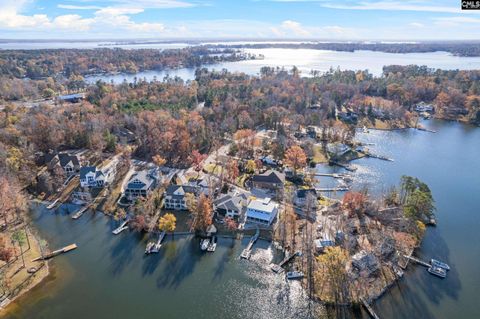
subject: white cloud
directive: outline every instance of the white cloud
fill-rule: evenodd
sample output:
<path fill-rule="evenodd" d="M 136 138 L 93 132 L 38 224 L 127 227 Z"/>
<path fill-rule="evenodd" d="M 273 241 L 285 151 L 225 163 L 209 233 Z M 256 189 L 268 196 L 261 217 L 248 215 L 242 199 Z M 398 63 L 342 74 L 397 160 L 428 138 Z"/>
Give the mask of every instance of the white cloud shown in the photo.
<path fill-rule="evenodd" d="M 355 10 L 375 10 L 398 11 L 415 11 L 428 12 L 451 13 L 458 13 L 462 12 L 458 3 L 458 7 L 448 6 L 440 6 L 434 3 L 436 2 L 414 1 L 359 1 L 361 2 L 356 2 L 352 5 L 340 4 L 336 2 L 330 2 L 322 4 L 323 7 L 336 9 Z"/>
<path fill-rule="evenodd" d="M 417 28 L 421 28 L 425 27 L 425 25 L 421 23 L 417 22 L 413 22 L 409 24 L 409 26 Z"/>
<path fill-rule="evenodd" d="M 298 22 L 290 20 L 285 20 L 287 21 L 283 21 L 281 25 L 282 28 L 288 31 L 292 31 L 295 35 L 300 36 L 309 36 L 310 34 L 310 32 L 303 28 L 301 24 Z"/>
<path fill-rule="evenodd" d="M 84 5 L 86 6 L 80 5 L 72 5 L 62 4 L 58 4 L 57 7 L 62 9 L 71 10 L 97 10 L 102 8 L 98 6 L 94 6 Z"/>

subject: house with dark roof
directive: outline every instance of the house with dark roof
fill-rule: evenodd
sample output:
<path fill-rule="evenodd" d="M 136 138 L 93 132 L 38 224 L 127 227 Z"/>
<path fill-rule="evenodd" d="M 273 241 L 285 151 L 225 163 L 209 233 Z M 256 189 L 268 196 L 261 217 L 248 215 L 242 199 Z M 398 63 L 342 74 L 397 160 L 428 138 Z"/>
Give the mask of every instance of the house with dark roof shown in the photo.
<path fill-rule="evenodd" d="M 199 187 L 187 185 L 169 185 L 165 191 L 164 202 L 164 208 L 174 210 L 187 210 L 187 205 L 185 196 L 189 193 L 194 195 L 195 197 L 199 195 L 201 191 Z"/>
<path fill-rule="evenodd" d="M 220 216 L 232 218 L 236 220 L 241 216 L 248 202 L 248 196 L 243 193 L 228 193 L 230 194 L 225 194 L 217 198 L 213 203 L 214 211 Z"/>
<path fill-rule="evenodd" d="M 47 166 L 49 170 L 53 170 L 56 166 L 60 166 L 64 171 L 67 176 L 75 174 L 79 172 L 81 164 L 81 160 L 80 156 L 76 154 L 64 153 L 48 153 L 44 155 L 44 162 Z"/>
<path fill-rule="evenodd" d="M 251 181 L 252 187 L 256 188 L 265 189 L 276 191 L 283 188 L 285 181 L 285 176 L 284 174 L 274 170 L 269 170 L 262 174 L 257 174 L 252 176 Z"/>
<path fill-rule="evenodd" d="M 92 166 L 85 166 L 80 168 L 80 183 L 82 187 L 93 187 L 100 188 L 113 182 L 115 176 L 116 170 L 116 162 L 101 169 L 96 168 L 98 167 Z"/>
<path fill-rule="evenodd" d="M 144 171 L 139 171 L 132 175 L 124 191 L 124 195 L 130 200 L 133 200 L 140 196 L 145 197 L 149 194 L 149 192 L 155 188 L 157 183 L 157 177 L 153 170 L 142 170 Z"/>

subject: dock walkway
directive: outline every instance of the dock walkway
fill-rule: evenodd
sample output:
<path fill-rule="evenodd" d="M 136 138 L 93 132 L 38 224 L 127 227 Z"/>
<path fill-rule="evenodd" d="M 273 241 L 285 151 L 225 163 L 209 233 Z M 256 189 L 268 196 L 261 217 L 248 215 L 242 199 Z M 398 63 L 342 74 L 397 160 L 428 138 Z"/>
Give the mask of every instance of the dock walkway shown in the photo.
<path fill-rule="evenodd" d="M 366 309 L 370 316 L 375 319 L 380 319 L 380 318 L 375 312 L 368 302 L 365 299 L 361 298 L 361 299 L 363 305 Z"/>
<path fill-rule="evenodd" d="M 251 255 L 251 251 L 254 244 L 257 240 L 259 236 L 260 232 L 259 228 L 257 227 L 255 235 L 250 239 L 249 243 L 245 249 L 242 252 L 240 256 L 240 258 L 245 259 L 249 259 Z"/>
<path fill-rule="evenodd" d="M 431 264 L 427 262 L 421 260 L 417 258 L 410 256 L 404 255 L 404 257 L 412 261 L 416 262 L 416 263 L 429 268 L 431 267 Z"/>
<path fill-rule="evenodd" d="M 74 242 L 74 244 L 69 245 L 62 248 L 54 251 L 52 252 L 36 258 L 32 260 L 32 262 L 40 260 L 44 260 L 52 258 L 63 253 L 64 253 L 68 252 L 77 248 L 77 246 Z"/>
<path fill-rule="evenodd" d="M 76 212 L 72 215 L 72 219 L 74 219 L 75 220 L 80 218 L 90 207 L 89 205 L 86 206 L 81 208 Z"/>
<path fill-rule="evenodd" d="M 284 271 L 283 266 L 288 263 L 292 260 L 297 256 L 299 256 L 302 254 L 298 251 L 293 254 L 285 257 L 279 264 L 271 264 L 270 266 L 271 270 L 275 272 L 276 273 L 280 273 Z"/>
<path fill-rule="evenodd" d="M 112 231 L 113 234 L 116 235 L 127 229 L 128 229 L 127 222 L 128 224 L 128 220 L 127 220 L 123 222 L 119 227 Z"/>

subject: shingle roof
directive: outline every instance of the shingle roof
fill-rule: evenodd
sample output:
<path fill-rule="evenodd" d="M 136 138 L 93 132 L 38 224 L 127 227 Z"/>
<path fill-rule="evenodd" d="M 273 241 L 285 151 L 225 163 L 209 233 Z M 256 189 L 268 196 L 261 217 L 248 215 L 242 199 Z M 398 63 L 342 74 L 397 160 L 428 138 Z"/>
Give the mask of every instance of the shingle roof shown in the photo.
<path fill-rule="evenodd" d="M 149 189 L 151 186 L 155 181 L 155 180 L 150 174 L 148 171 L 144 170 L 145 171 L 141 171 L 137 172 L 131 177 L 127 186 L 127 188 L 134 189 Z M 139 183 L 134 183 L 135 179 L 139 181 Z"/>
<path fill-rule="evenodd" d="M 61 166 L 63 167 L 65 166 L 71 161 L 74 166 L 79 166 L 80 164 L 78 157 L 76 155 L 72 155 L 65 153 L 62 153 L 58 154 L 59 161 Z"/>
<path fill-rule="evenodd" d="M 285 178 L 284 174 L 277 171 L 271 170 L 269 170 L 264 173 L 259 175 L 255 175 L 252 177 L 252 181 L 255 182 L 270 183 L 279 184 L 284 183 L 285 179 Z"/>
<path fill-rule="evenodd" d="M 85 179 L 86 175 L 91 172 L 96 172 L 96 167 L 94 166 L 85 166 L 80 168 L 80 179 Z"/>
<path fill-rule="evenodd" d="M 194 186 L 186 185 L 169 185 L 166 190 L 166 195 L 169 196 L 177 196 L 179 195 L 174 195 L 175 192 L 181 188 L 182 188 L 185 193 L 192 193 L 196 195 L 198 194 L 199 190 L 199 188 Z"/>

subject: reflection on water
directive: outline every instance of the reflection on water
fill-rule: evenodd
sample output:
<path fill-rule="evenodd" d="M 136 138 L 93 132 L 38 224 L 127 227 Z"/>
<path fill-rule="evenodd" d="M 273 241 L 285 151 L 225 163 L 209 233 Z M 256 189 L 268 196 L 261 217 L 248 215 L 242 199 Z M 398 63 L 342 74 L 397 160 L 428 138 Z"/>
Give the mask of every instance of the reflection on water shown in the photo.
<path fill-rule="evenodd" d="M 198 238 L 186 237 L 168 238 L 158 255 L 145 256 L 143 252 L 147 239 L 135 233 L 123 233 L 116 237 L 111 234 L 117 223 L 101 214 L 86 214 L 76 222 L 68 217 L 68 206 L 61 208 L 58 214 L 39 209 L 32 213 L 33 222 L 52 248 L 75 242 L 79 247 L 76 251 L 57 258 L 52 263 L 58 268 L 68 267 L 65 273 L 58 271 L 55 290 L 45 293 L 54 286 L 47 284 L 38 289 L 45 295 L 32 294 L 21 300 L 21 305 L 6 318 L 46 318 L 50 319 L 113 318 L 312 318 L 324 318 L 324 308 L 311 306 L 298 283 L 286 281 L 283 276 L 274 275 L 267 267 L 272 259 L 280 258 L 267 242 L 259 241 L 250 261 L 239 260 L 239 256 L 248 239 L 238 240 L 220 238 L 216 253 L 210 254 L 200 253 Z M 370 146 L 376 153 L 395 158 L 395 163 L 374 159 L 361 159 L 354 162 L 358 169 L 354 174 L 356 189 L 367 185 L 370 191 L 377 194 L 398 182 L 401 175 L 405 174 L 418 177 L 429 184 L 436 200 L 438 223 L 437 228 L 429 228 L 418 254 L 425 259 L 433 257 L 446 261 L 452 268 L 445 280 L 428 275 L 424 267 L 410 266 L 404 278 L 378 301 L 373 305 L 381 318 L 480 318 L 477 297 L 480 280 L 478 274 L 480 231 L 480 205 L 475 195 L 480 193 L 478 161 L 480 157 L 480 130 L 457 123 L 430 121 L 425 124 L 439 132 L 435 134 L 412 130 L 389 132 L 374 131 L 359 137 L 376 145 Z M 339 168 L 321 167 L 325 171 L 344 172 Z M 363 314 L 355 313 L 346 317 L 360 318 Z"/>

